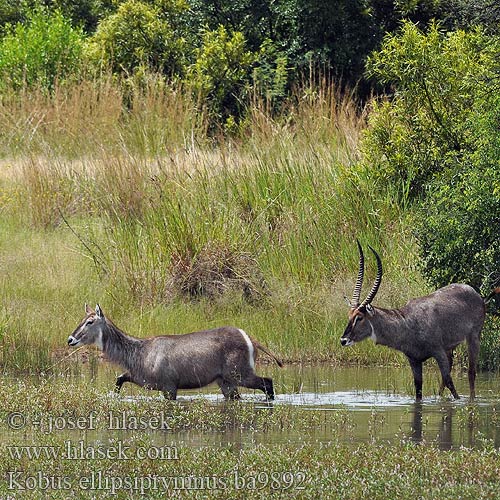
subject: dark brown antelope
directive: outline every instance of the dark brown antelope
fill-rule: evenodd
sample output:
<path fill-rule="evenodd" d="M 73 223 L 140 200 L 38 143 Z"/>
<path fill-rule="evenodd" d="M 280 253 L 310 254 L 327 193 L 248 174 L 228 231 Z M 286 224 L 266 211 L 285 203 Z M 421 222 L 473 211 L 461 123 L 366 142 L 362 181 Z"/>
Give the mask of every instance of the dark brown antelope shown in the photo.
<path fill-rule="evenodd" d="M 400 309 L 382 309 L 371 305 L 381 283 L 383 273 L 381 259 L 372 247 L 369 247 L 377 260 L 377 275 L 371 290 L 365 300 L 360 303 L 360 296 L 364 274 L 364 257 L 361 245 L 358 240 L 359 260 L 359 271 L 350 306 L 348 324 L 341 338 L 341 345 L 348 346 L 369 337 L 377 344 L 388 346 L 404 353 L 408 359 L 413 373 L 417 401 L 422 400 L 422 363 L 432 357 L 436 359 L 442 376 L 440 395 L 443 391 L 445 386 L 450 390 L 455 399 L 459 398 L 450 374 L 453 361 L 453 351 L 462 341 L 467 340 L 469 364 L 468 373 L 471 399 L 475 397 L 475 386 L 476 368 L 481 332 L 485 317 L 485 303 L 482 297 L 470 286 L 463 284 L 452 284 L 437 290 L 429 295 L 411 300 Z"/>
<path fill-rule="evenodd" d="M 124 368 L 125 372 L 117 378 L 115 389 L 118 393 L 125 382 L 131 382 L 145 388 L 162 391 L 167 399 L 176 399 L 178 389 L 189 389 L 203 387 L 216 381 L 226 399 L 239 399 L 238 386 L 262 390 L 268 399 L 274 399 L 273 381 L 269 378 L 260 377 L 255 374 L 255 362 L 258 349 L 269 355 L 282 367 L 281 362 L 271 353 L 240 329 L 232 327 L 226 327 L 180 335 L 164 335 L 141 339 L 127 335 L 117 327 L 105 316 L 99 305 L 93 310 L 86 305 L 84 318 L 68 339 L 68 345 L 73 346 L 94 344 L 101 349 L 110 361 Z"/>

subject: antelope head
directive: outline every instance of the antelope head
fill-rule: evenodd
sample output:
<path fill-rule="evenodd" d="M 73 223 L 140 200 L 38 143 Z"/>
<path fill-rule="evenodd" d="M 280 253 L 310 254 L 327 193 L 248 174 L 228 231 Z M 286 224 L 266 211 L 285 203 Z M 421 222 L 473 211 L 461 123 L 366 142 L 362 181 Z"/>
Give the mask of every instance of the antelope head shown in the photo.
<path fill-rule="evenodd" d="M 371 290 L 365 300 L 360 303 L 360 297 L 364 275 L 364 256 L 362 248 L 358 240 L 357 242 L 359 254 L 359 269 L 356 283 L 350 305 L 348 316 L 348 323 L 341 338 L 341 342 L 342 346 L 348 346 L 363 340 L 368 337 L 372 337 L 375 341 L 375 334 L 373 326 L 369 318 L 376 314 L 371 304 L 377 293 L 381 282 L 383 272 L 381 260 L 376 251 L 370 245 L 369 247 L 376 259 L 377 263 L 377 275 Z"/>
<path fill-rule="evenodd" d="M 90 308 L 86 303 L 85 306 L 85 317 L 76 328 L 72 334 L 68 337 L 68 345 L 75 347 L 79 345 L 83 345 L 96 344 L 102 351 L 102 333 L 105 322 L 104 314 L 99 305 L 96 305 L 95 311 Z"/>

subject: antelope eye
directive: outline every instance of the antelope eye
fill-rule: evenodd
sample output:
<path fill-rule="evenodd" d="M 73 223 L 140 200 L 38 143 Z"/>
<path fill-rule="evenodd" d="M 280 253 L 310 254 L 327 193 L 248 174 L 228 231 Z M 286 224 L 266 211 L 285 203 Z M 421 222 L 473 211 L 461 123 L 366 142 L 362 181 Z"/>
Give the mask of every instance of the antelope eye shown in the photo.
<path fill-rule="evenodd" d="M 358 315 L 356 315 L 353 321 L 353 327 L 355 327 L 358 321 L 361 322 L 364 320 L 364 316 Z"/>
<path fill-rule="evenodd" d="M 91 325 L 94 321 L 94 319 L 89 319 L 88 321 L 87 319 L 86 325 Z"/>

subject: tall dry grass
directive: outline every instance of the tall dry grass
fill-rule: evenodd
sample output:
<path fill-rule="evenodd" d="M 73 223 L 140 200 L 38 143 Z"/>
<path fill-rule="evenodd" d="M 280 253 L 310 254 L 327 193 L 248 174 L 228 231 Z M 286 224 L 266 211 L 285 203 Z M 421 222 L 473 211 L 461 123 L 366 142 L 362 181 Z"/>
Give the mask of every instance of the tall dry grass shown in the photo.
<path fill-rule="evenodd" d="M 206 136 L 205 116 L 197 112 L 189 93 L 180 85 L 167 85 L 162 77 L 150 75 L 140 80 L 122 81 L 111 75 L 105 75 L 96 79 L 80 81 L 76 83 L 56 85 L 51 93 L 43 88 L 27 88 L 21 91 L 4 92 L 0 97 L 0 126 L 4 132 L 0 137 L 0 154 L 5 157 L 25 157 L 29 155 L 75 159 L 85 156 L 99 154 L 103 151 L 119 155 L 131 153 L 152 156 L 163 156 L 179 148 L 189 148 Z"/>

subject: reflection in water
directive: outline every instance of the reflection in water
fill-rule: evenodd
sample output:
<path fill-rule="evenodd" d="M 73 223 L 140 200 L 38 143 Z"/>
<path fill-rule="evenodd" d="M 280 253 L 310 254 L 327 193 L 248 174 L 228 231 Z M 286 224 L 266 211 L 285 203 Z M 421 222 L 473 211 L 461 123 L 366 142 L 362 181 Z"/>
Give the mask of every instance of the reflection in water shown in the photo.
<path fill-rule="evenodd" d="M 441 409 L 441 420 L 439 430 L 437 436 L 438 445 L 441 450 L 449 450 L 453 447 L 452 432 L 452 428 L 453 408 L 449 405 Z M 413 422 L 411 432 L 411 440 L 417 443 L 423 443 L 424 439 L 423 430 L 423 421 L 424 405 L 420 402 L 415 402 L 412 409 L 413 415 Z"/>
<path fill-rule="evenodd" d="M 413 409 L 413 423 L 411 435 L 411 440 L 418 443 L 421 443 L 423 438 L 422 433 L 422 417 L 423 419 L 422 410 L 422 406 L 423 406 L 421 402 L 415 402 Z"/>
<path fill-rule="evenodd" d="M 489 404 L 483 401 L 478 404 L 459 406 L 455 402 L 449 401 L 439 405 L 427 405 L 420 403 L 414 403 L 411 410 L 412 416 L 412 422 L 409 437 L 411 441 L 423 444 L 436 443 L 441 450 L 451 450 L 463 446 L 471 448 L 482 447 L 487 443 L 492 444 L 496 447 L 500 447 L 500 430 L 496 423 L 496 411 L 494 403 Z"/>
<path fill-rule="evenodd" d="M 452 429 L 453 409 L 451 405 L 447 405 L 442 411 L 441 417 L 441 421 L 440 430 L 438 434 L 438 438 L 439 444 L 441 449 L 446 450 L 451 449 L 453 444 L 452 435 Z"/>

